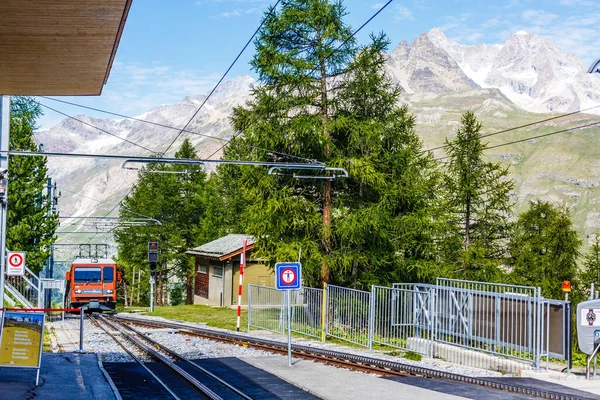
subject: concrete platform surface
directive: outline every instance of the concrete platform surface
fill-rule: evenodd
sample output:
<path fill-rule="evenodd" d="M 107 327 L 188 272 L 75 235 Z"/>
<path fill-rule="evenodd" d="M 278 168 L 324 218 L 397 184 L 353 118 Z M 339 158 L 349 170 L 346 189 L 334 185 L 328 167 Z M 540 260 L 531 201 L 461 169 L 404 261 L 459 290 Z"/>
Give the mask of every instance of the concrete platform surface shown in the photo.
<path fill-rule="evenodd" d="M 464 399 L 467 398 L 419 387 L 415 385 L 405 384 L 381 378 L 378 376 L 339 368 L 309 361 L 295 359 L 293 366 L 289 367 L 287 357 L 283 356 L 273 356 L 271 357 L 246 357 L 241 359 L 247 363 L 271 373 L 320 398 L 333 400 L 364 399 L 376 399 L 380 400 L 393 399 L 425 399 L 429 400 L 448 399 Z"/>
<path fill-rule="evenodd" d="M 564 387 L 575 389 L 578 391 L 586 392 L 595 395 L 591 398 L 600 399 L 600 376 L 593 377 L 593 375 L 590 380 L 585 379 L 585 376 L 580 374 L 570 374 L 551 371 L 542 371 L 538 372 L 534 371 L 522 371 L 522 378 L 532 378 L 536 380 L 542 381 L 552 384 L 545 387 L 549 390 L 553 390 L 551 385 L 560 385 Z"/>
<path fill-rule="evenodd" d="M 57 353 L 43 353 L 42 357 L 39 386 L 35 386 L 36 370 L 16 368 L 0 368 L 0 399 L 7 400 L 21 400 L 36 399 L 51 400 L 55 399 L 66 400 L 115 400 L 114 393 L 99 367 L 97 358 L 95 354 Z"/>

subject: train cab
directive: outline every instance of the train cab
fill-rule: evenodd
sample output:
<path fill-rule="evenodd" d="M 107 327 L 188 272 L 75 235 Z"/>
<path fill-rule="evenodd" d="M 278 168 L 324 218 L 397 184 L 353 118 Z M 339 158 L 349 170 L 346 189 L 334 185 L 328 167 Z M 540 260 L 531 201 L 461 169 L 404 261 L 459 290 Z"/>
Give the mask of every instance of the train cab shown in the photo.
<path fill-rule="evenodd" d="M 105 311 L 114 310 L 116 305 L 117 286 L 118 282 L 121 278 L 121 274 L 117 271 L 117 267 L 114 261 L 110 259 L 84 259 L 80 258 L 73 261 L 70 269 L 66 274 L 67 287 L 66 304 L 67 308 L 77 308 L 81 307 L 87 310 L 100 311 Z"/>

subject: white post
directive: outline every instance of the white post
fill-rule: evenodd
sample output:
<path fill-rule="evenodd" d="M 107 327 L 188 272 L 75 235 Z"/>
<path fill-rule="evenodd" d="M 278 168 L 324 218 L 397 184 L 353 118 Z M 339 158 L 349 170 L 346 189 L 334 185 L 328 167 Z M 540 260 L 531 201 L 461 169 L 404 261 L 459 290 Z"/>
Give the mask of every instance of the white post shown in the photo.
<path fill-rule="evenodd" d="M 241 302 L 243 286 L 243 280 L 244 270 L 246 266 L 246 254 L 247 240 L 243 240 L 243 250 L 241 254 L 240 263 L 239 280 L 238 293 L 237 316 L 237 331 L 240 331 L 241 307 Z"/>
<path fill-rule="evenodd" d="M 285 292 L 286 294 L 287 312 L 287 316 L 288 338 L 288 366 L 292 366 L 292 360 L 291 339 L 291 315 L 290 294 L 290 290 L 286 290 Z"/>
<path fill-rule="evenodd" d="M 154 310 L 154 278 L 152 275 L 150 278 L 150 312 L 153 312 Z"/>
<path fill-rule="evenodd" d="M 7 209 L 8 161 L 9 140 L 10 128 L 10 96 L 1 96 L 0 101 L 0 171 L 1 175 L 0 180 L 0 192 L 4 192 L 2 201 L 0 203 L 0 292 L 0 307 L 4 307 L 4 283 L 6 247 L 6 213 Z"/>

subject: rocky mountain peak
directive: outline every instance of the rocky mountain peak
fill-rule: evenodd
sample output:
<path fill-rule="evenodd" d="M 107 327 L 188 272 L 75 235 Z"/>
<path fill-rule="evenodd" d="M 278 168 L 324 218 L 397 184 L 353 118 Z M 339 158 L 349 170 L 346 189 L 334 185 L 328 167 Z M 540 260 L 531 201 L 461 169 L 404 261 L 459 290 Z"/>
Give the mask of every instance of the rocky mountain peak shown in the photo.
<path fill-rule="evenodd" d="M 468 90 L 479 87 L 500 89 L 509 99 L 528 111 L 539 112 L 557 111 L 566 112 L 590 107 L 600 103 L 600 82 L 597 78 L 585 73 L 586 68 L 574 54 L 566 54 L 545 37 L 521 31 L 509 37 L 504 44 L 467 46 L 452 41 L 437 27 L 427 33 L 419 36 L 410 47 L 405 43 L 400 43 L 390 55 L 388 65 L 391 74 L 407 93 L 429 93 L 438 94 L 453 91 Z"/>

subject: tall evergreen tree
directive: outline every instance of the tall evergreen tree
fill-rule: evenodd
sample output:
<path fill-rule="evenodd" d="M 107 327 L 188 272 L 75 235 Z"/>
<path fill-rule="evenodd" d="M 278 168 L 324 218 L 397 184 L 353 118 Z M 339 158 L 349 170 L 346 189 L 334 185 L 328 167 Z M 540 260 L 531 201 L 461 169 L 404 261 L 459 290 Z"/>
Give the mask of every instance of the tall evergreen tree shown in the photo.
<path fill-rule="evenodd" d="M 449 160 L 447 164 L 446 187 L 448 209 L 452 216 L 457 234 L 463 239 L 464 249 L 457 256 L 462 269 L 457 276 L 469 279 L 491 280 L 499 273 L 495 265 L 504 257 L 510 229 L 509 219 L 513 205 L 510 195 L 514 188 L 514 182 L 508 178 L 508 169 L 497 163 L 485 161 L 483 153 L 487 145 L 481 142 L 481 125 L 471 110 L 463 114 L 456 138 L 452 141 L 446 140 Z"/>
<path fill-rule="evenodd" d="M 579 281 L 581 290 L 584 292 L 586 299 L 590 294 L 590 288 L 592 283 L 594 284 L 595 290 L 600 290 L 600 234 L 596 233 L 594 240 L 588 251 L 584 255 L 583 263 Z"/>
<path fill-rule="evenodd" d="M 119 249 L 119 259 L 126 268 L 126 276 L 130 276 L 133 267 L 148 269 L 147 256 L 147 242 L 156 241 L 160 242 L 161 253 L 159 259 L 160 271 L 168 281 L 173 276 L 186 284 L 186 302 L 193 303 L 193 261 L 184 253 L 189 249 L 216 238 L 219 230 L 205 222 L 207 206 L 206 195 L 206 173 L 199 165 L 168 165 L 157 163 L 148 165 L 145 171 L 139 173 L 139 181 L 132 193 L 123 200 L 120 213 L 121 218 L 136 218 L 143 215 L 159 220 L 162 225 L 132 226 L 119 229 L 115 234 Z M 186 138 L 175 155 L 176 158 L 195 159 L 197 155 L 190 141 Z"/>
<path fill-rule="evenodd" d="M 341 2 L 318 0 L 282 0 L 280 12 L 270 12 L 256 42 L 257 53 L 252 62 L 261 84 L 253 89 L 253 100 L 244 107 L 234 109 L 233 124 L 238 135 L 225 150 L 225 158 L 273 161 L 298 160 L 285 157 L 283 153 L 309 160 L 318 160 L 331 166 L 344 167 L 350 172 L 350 179 L 341 181 L 326 179 L 294 179 L 291 174 L 310 176 L 311 172 L 283 171 L 270 175 L 260 168 L 228 165 L 219 168 L 220 179 L 230 194 L 240 197 L 246 207 L 241 211 L 246 231 L 258 238 L 257 252 L 270 262 L 295 259 L 301 247 L 305 281 L 310 285 L 321 281 L 364 285 L 389 280 L 402 269 L 416 268 L 412 261 L 435 257 L 424 238 L 430 238 L 431 220 L 425 210 L 429 205 L 428 199 L 435 198 L 435 178 L 430 175 L 432 160 L 420 153 L 421 145 L 414 131 L 414 119 L 405 107 L 397 107 L 399 91 L 385 75 L 383 51 L 389 43 L 383 35 L 373 37 L 373 44 L 363 48 L 356 46 L 343 19 L 346 14 Z"/>
<path fill-rule="evenodd" d="M 52 200 L 44 191 L 48 178 L 47 157 L 33 157 L 11 156 L 9 160 L 7 228 L 7 249 L 11 251 L 22 251 L 26 252 L 28 267 L 38 274 L 42 270 L 50 254 L 50 247 L 56 240 L 55 233 L 58 223 L 58 215 L 51 212 Z M 31 99 L 26 97 L 15 97 L 11 99 L 10 150 L 39 151 L 34 139 L 35 122 L 41 113 L 40 106 Z"/>
<path fill-rule="evenodd" d="M 550 203 L 537 200 L 530 203 L 529 209 L 519 216 L 510 244 L 510 264 L 512 268 L 511 277 L 514 283 L 541 287 L 543 296 L 551 298 L 562 298 L 561 282 L 567 280 L 572 281 L 576 280 L 578 252 L 581 242 L 573 225 L 568 209 L 554 206 Z"/>

